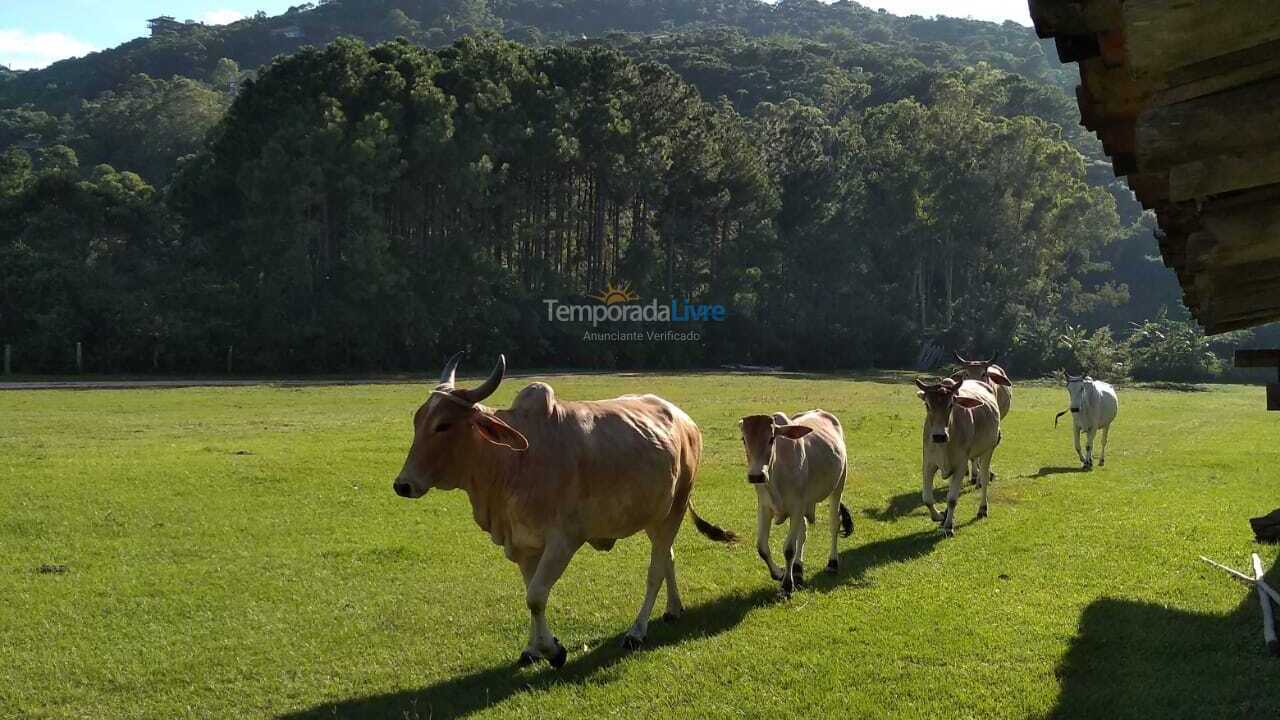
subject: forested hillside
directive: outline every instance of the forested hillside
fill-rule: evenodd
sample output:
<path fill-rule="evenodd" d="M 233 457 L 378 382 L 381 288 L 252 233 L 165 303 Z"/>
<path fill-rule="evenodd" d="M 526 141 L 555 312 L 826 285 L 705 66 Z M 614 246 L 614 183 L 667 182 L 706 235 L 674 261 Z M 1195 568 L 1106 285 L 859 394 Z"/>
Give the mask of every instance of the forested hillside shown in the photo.
<path fill-rule="evenodd" d="M 516 354 L 524 365 L 693 366 L 748 362 L 815 368 L 911 365 L 925 339 L 982 352 L 1002 350 L 1017 373 L 1039 373 L 1069 364 L 1101 372 L 1204 378 L 1218 367 L 1203 336 L 1183 324 L 1174 284 L 1155 259 L 1150 225 L 1112 178 L 1063 89 L 1072 83 L 1028 28 L 948 19 L 900 18 L 846 2 L 534 2 L 337 0 L 221 27 L 157 20 L 151 37 L 35 72 L 0 74 L 0 338 L 15 345 L 20 369 L 66 370 L 80 341 L 98 371 L 220 369 L 231 346 L 243 371 L 423 369 L 457 346 Z M 700 342 L 602 342 L 585 339 L 582 325 L 548 322 L 543 301 L 596 293 L 611 283 L 626 284 L 642 298 L 724 304 L 726 321 L 694 323 Z M 1141 363 L 1173 354 L 1172 367 L 1154 372 Z"/>

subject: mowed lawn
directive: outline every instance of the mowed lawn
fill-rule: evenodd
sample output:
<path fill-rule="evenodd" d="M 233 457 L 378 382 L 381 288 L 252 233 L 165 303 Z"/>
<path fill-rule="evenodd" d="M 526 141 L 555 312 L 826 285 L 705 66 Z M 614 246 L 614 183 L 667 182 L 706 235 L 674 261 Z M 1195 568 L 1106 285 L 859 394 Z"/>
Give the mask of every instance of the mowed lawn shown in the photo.
<path fill-rule="evenodd" d="M 551 595 L 549 623 L 571 653 L 565 668 L 513 668 L 529 626 L 518 571 L 474 524 L 464 493 L 434 491 L 413 502 L 390 490 L 411 438 L 410 415 L 429 389 L 425 385 L 0 392 L 0 718 L 420 718 L 473 717 L 780 718 L 1275 717 L 1280 710 L 1280 663 L 1264 653 L 1256 595 L 1195 558 L 1202 553 L 1243 569 L 1255 550 L 1271 570 L 1278 552 L 1253 543 L 1246 519 L 1280 506 L 1278 415 L 1265 413 L 1261 388 L 1216 387 L 1200 392 L 1124 388 L 1105 469 L 1077 473 L 1067 417 L 1055 432 L 1052 415 L 1067 404 L 1063 388 L 1020 383 L 997 455 L 990 518 L 974 522 L 976 493 L 961 498 L 957 537 L 943 540 L 919 503 L 921 406 L 906 375 L 851 378 L 691 374 L 544 377 L 564 400 L 654 391 L 682 406 L 703 428 L 707 447 L 694 498 L 700 513 L 744 536 L 737 547 L 711 543 L 686 524 L 676 543 L 677 570 L 688 613 L 677 625 L 653 621 L 646 649 L 627 654 L 617 644 L 641 601 L 649 543 L 640 535 L 605 553 L 583 548 Z M 855 534 L 841 541 L 843 570 L 782 602 L 752 546 L 755 494 L 747 484 L 736 422 L 744 414 L 819 406 L 843 419 L 852 465 L 844 499 L 856 518 Z M 811 531 L 807 566 L 825 565 L 824 522 Z M 492 400 L 503 407 L 528 378 L 509 378 Z"/>

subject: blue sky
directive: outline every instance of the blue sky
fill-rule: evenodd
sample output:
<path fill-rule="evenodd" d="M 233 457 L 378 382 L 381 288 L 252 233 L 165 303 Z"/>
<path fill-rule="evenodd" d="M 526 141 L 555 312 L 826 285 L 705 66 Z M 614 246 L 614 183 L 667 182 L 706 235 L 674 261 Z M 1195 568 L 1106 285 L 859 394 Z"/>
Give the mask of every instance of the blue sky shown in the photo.
<path fill-rule="evenodd" d="M 180 20 L 193 19 L 215 24 L 229 22 L 261 10 L 273 15 L 281 13 L 291 4 L 299 4 L 304 0 L 113 0 L 0 0 L 0 63 L 15 69 L 39 68 L 57 60 L 111 47 L 147 33 L 146 20 L 159 15 L 170 15 Z M 860 0 L 866 5 L 901 15 L 914 14 L 929 16 L 940 13 L 953 16 L 999 21 L 1010 19 L 1023 24 L 1030 24 L 1026 0 Z"/>

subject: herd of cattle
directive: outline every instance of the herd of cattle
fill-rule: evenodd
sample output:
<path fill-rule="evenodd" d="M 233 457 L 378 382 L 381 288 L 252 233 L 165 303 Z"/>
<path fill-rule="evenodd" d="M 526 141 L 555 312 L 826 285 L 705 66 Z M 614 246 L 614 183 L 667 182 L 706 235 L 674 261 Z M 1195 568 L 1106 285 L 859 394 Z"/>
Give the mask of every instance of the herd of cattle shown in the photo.
<path fill-rule="evenodd" d="M 666 584 L 666 620 L 679 618 L 684 609 L 676 584 L 673 543 L 687 508 L 698 531 L 715 541 L 732 542 L 737 537 L 698 516 L 690 499 L 702 451 L 702 434 L 691 418 L 675 405 L 655 395 L 632 395 L 601 401 L 559 401 L 549 385 L 537 381 L 519 391 L 508 410 L 494 410 L 480 404 L 498 388 L 506 370 L 503 356 L 483 384 L 469 390 L 454 386 L 460 352 L 447 363 L 439 382 L 414 415 L 414 440 L 392 489 L 401 497 L 418 498 L 431 489 L 463 489 L 469 496 L 475 521 L 522 571 L 531 621 L 529 640 L 518 661 L 522 666 L 544 659 L 557 668 L 565 664 L 566 650 L 548 628 L 545 611 L 550 591 L 583 543 L 603 551 L 643 529 L 652 541 L 644 602 L 622 642 L 629 649 L 642 644 L 659 589 Z M 841 422 L 829 412 L 813 409 L 790 418 L 781 413 L 744 416 L 739 424 L 746 455 L 747 479 L 758 493 L 757 551 L 785 596 L 803 582 L 803 560 L 808 524 L 815 522 L 818 502 L 829 499 L 829 572 L 839 570 L 838 537 L 853 533 L 852 516 L 841 502 L 847 471 L 847 458 Z M 958 356 L 960 371 L 936 382 L 915 381 L 926 410 L 923 432 L 922 500 L 945 535 L 953 535 L 957 500 L 966 474 L 981 488 L 978 517 L 986 517 L 992 457 L 1001 439 L 1001 421 L 1011 409 L 1012 386 L 1005 372 L 992 361 L 970 361 Z M 1086 377 L 1067 376 L 1076 451 L 1085 469 L 1092 467 L 1095 432 L 1102 432 L 1097 464 L 1104 465 L 1109 426 L 1119 410 L 1114 388 Z M 790 521 L 780 568 L 770 554 L 770 526 Z M 933 479 L 939 471 L 950 480 L 945 514 L 934 508 Z M 1080 433 L 1087 435 L 1085 452 L 1080 449 Z"/>

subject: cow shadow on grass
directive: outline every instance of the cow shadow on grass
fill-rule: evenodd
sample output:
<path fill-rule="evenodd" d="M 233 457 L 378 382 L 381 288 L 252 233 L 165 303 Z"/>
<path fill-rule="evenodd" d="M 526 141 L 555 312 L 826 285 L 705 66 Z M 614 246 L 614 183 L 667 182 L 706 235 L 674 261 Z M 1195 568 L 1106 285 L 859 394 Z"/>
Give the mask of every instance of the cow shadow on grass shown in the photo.
<path fill-rule="evenodd" d="M 1089 472 L 1079 465 L 1073 465 L 1071 466 L 1043 466 L 1034 474 L 1027 477 L 1035 479 L 1061 474 L 1072 474 Z"/>
<path fill-rule="evenodd" d="M 536 692 L 560 685 L 583 685 L 610 681 L 610 669 L 633 652 L 620 649 L 620 636 L 593 641 L 595 647 L 584 653 L 571 653 L 565 667 L 555 671 L 542 664 L 531 670 L 520 670 L 506 663 L 420 688 L 345 700 L 279 716 L 276 720 L 312 720 L 339 718 L 458 718 L 478 712 L 524 692 Z M 729 595 L 687 609 L 685 615 L 675 624 L 656 620 L 650 624 L 644 651 L 717 636 L 736 627 L 751 611 L 781 602 L 777 583 L 762 577 L 761 586 L 751 592 Z M 847 584 L 849 580 L 861 581 L 869 571 L 880 565 L 907 561 L 930 553 L 943 536 L 936 529 L 851 547 L 841 553 L 841 569 L 837 575 L 819 574 L 802 592 L 829 592 Z"/>
<path fill-rule="evenodd" d="M 880 522 L 893 522 L 903 517 L 911 515 L 919 515 L 927 519 L 928 514 L 923 502 L 920 489 L 916 489 L 893 496 L 883 509 L 879 508 L 864 508 L 862 512 L 863 516 Z M 935 494 L 940 510 L 945 510 L 946 499 L 949 485 L 935 486 Z M 967 478 L 960 492 L 961 498 L 974 491 L 978 488 L 970 484 Z M 993 489 L 1000 480 L 998 476 L 992 486 Z"/>
<path fill-rule="evenodd" d="M 1272 717 L 1280 716 L 1280 685 L 1275 682 L 1276 660 L 1268 656 L 1262 640 L 1259 604 L 1255 590 L 1240 584 L 1241 601 L 1233 612 L 1225 616 L 1181 611 L 1150 603 L 1110 598 L 1097 599 L 1082 612 L 1076 636 L 1055 671 L 1060 683 L 1060 694 L 1049 717 L 1061 720 L 1103 718 L 1149 718 Z M 1234 582 L 1224 574 L 1208 581 Z M 1275 566 L 1267 576 L 1275 578 Z"/>
<path fill-rule="evenodd" d="M 595 647 L 585 653 L 571 652 L 565 666 L 555 671 L 544 664 L 525 670 L 514 668 L 514 650 L 511 662 L 439 682 L 421 688 L 328 703 L 294 713 L 278 716 L 277 720 L 312 720 L 339 718 L 363 719 L 402 718 L 456 718 L 466 716 L 502 702 L 517 694 L 542 691 L 554 686 L 608 682 L 610 668 L 636 651 L 625 651 L 619 646 L 620 636 L 594 641 Z M 750 593 L 729 595 L 688 609 L 678 622 L 652 621 L 643 651 L 716 636 L 737 626 L 751 610 L 774 603 L 777 595 L 774 587 L 763 587 Z"/>

